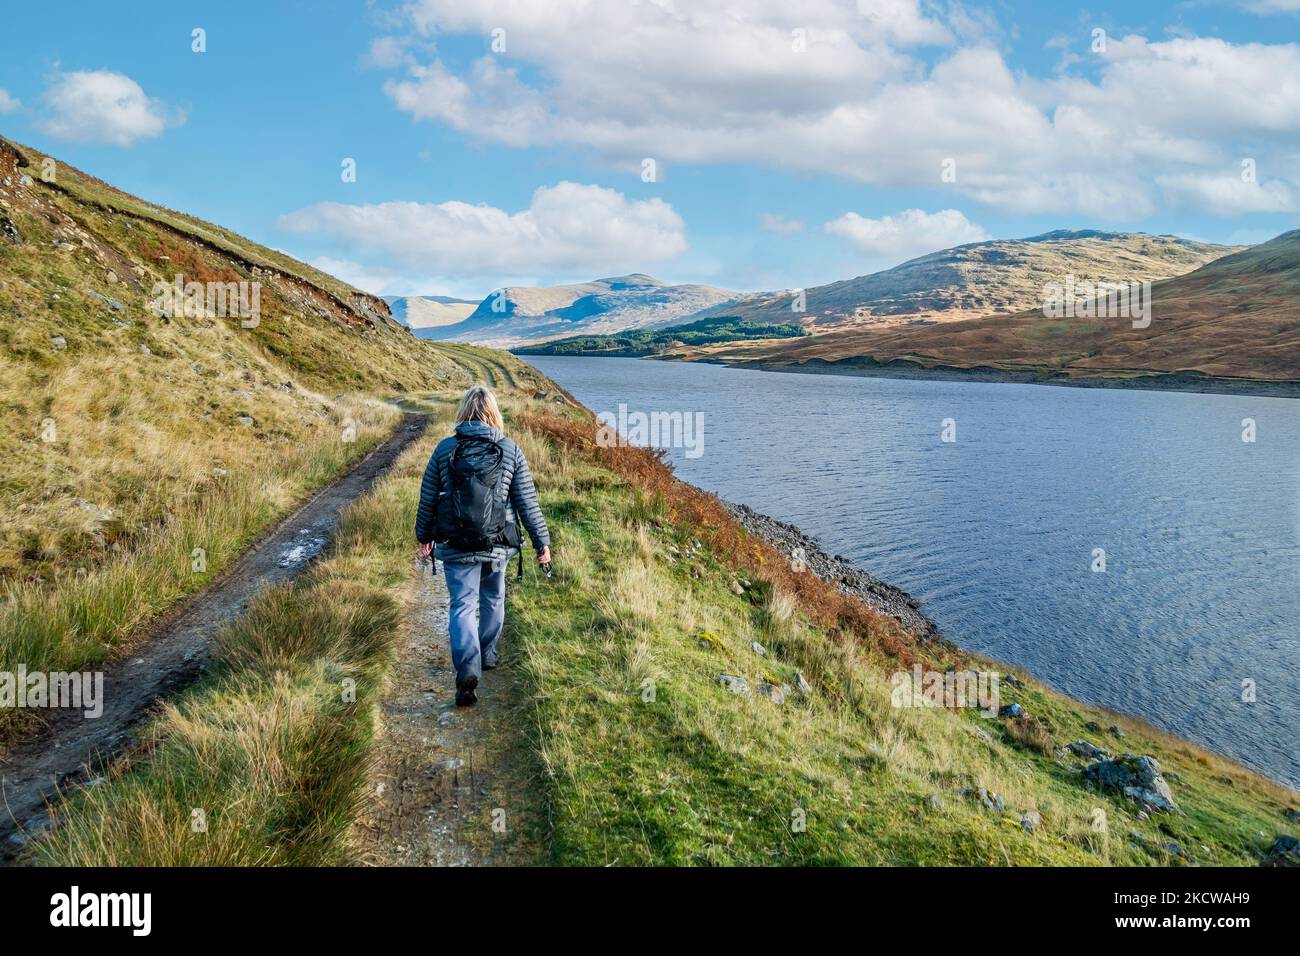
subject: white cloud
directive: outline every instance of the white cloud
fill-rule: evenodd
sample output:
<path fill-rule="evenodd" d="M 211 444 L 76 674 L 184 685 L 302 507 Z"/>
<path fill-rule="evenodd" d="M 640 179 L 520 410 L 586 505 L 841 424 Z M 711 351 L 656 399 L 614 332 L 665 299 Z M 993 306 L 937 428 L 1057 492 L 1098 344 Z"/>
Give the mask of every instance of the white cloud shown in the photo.
<path fill-rule="evenodd" d="M 0 114 L 12 113 L 20 108 L 21 104 L 18 99 L 10 95 L 6 89 L 0 87 Z"/>
<path fill-rule="evenodd" d="M 1295 191 L 1276 179 L 1254 183 L 1244 182 L 1238 174 L 1215 175 L 1188 174 L 1157 178 L 1173 203 L 1208 212 L 1213 215 L 1227 217 L 1253 213 L 1295 212 L 1300 208 Z"/>
<path fill-rule="evenodd" d="M 958 245 L 986 240 L 991 238 L 983 228 L 970 221 L 959 210 L 949 209 L 930 214 L 920 209 L 908 209 L 896 215 L 871 220 L 852 211 L 823 225 L 827 233 L 849 240 L 861 254 L 873 260 L 887 260 L 895 264 L 923 254 Z"/>
<path fill-rule="evenodd" d="M 418 38 L 505 30 L 506 50 L 459 69 L 439 60 L 412 63 L 384 85 L 395 106 L 418 119 L 446 124 L 480 141 L 516 146 L 584 144 L 620 168 L 648 156 L 680 163 L 758 163 L 804 172 L 827 173 L 881 186 L 945 188 L 1010 213 L 1080 213 L 1099 220 L 1132 221 L 1152 214 L 1166 196 L 1158 179 L 1211 174 L 1230 166 L 1236 144 L 1248 143 L 1261 161 L 1279 156 L 1300 134 L 1300 44 L 1235 44 L 1212 38 L 1178 37 L 1155 42 L 1139 36 L 1111 38 L 1105 54 L 1072 56 L 1087 73 L 1038 76 L 1012 71 L 989 37 L 997 29 L 953 3 L 940 18 L 933 6 L 910 0 L 865 0 L 856 6 L 831 0 L 752 0 L 741 7 L 730 0 L 700 0 L 687 6 L 558 0 L 536 5 L 506 0 L 414 0 L 405 8 L 408 31 Z M 946 159 L 956 160 L 956 181 L 939 179 Z M 798 53 L 790 31 L 805 30 L 806 50 Z M 1080 32 L 1074 49 L 1087 50 L 1090 35 Z M 922 47 L 939 55 L 931 62 L 917 55 Z M 1300 186 L 1300 171 L 1285 176 Z"/>
<path fill-rule="evenodd" d="M 805 225 L 802 221 L 788 219 L 779 214 L 763 213 L 760 218 L 761 228 L 766 232 L 785 235 L 798 233 L 803 231 Z"/>
<path fill-rule="evenodd" d="M 671 206 L 659 199 L 629 200 L 613 189 L 567 182 L 537 189 L 528 208 L 513 214 L 491 206 L 452 201 L 443 203 L 391 202 L 363 205 L 318 203 L 279 218 L 277 225 L 290 231 L 328 236 L 357 252 L 376 252 L 405 268 L 421 274 L 456 277 L 513 274 L 615 274 L 674 257 L 687 249 L 684 222 Z"/>
<path fill-rule="evenodd" d="M 43 130 L 53 138 L 81 142 L 104 143 L 125 147 L 138 140 L 158 136 L 170 125 L 179 125 L 184 122 L 184 114 L 170 112 L 160 101 L 148 97 L 137 83 L 126 75 L 106 70 L 61 73 L 57 76 L 45 94 L 50 113 L 41 124 Z"/>
<path fill-rule="evenodd" d="M 1253 0 L 1253 2 L 1246 2 L 1240 5 L 1252 12 L 1263 15 L 1300 12 L 1300 0 Z"/>

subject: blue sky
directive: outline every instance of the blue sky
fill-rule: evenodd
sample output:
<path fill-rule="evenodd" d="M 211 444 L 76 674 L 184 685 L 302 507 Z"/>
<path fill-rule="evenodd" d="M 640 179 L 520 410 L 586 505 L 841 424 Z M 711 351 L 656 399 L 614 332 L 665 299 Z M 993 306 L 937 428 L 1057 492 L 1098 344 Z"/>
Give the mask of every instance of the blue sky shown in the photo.
<path fill-rule="evenodd" d="M 26 4 L 8 9 L 0 42 L 0 131 L 153 201 L 210 219 L 381 293 L 482 296 L 498 285 L 571 281 L 631 271 L 746 290 L 802 287 L 868 272 L 956 242 L 1085 227 L 1172 233 L 1223 242 L 1259 241 L 1298 225 L 1300 214 L 1300 0 L 1170 4 L 918 3 L 914 0 L 714 0 L 509 3 L 504 0 L 415 0 L 411 3 L 134 3 L 128 16 L 99 3 L 62 3 L 56 24 L 49 10 Z M 193 29 L 206 30 L 206 53 L 192 52 Z M 343 159 L 356 159 L 356 182 L 341 179 Z M 646 158 L 656 161 L 653 182 L 641 175 Z M 955 179 L 943 180 L 944 161 L 952 159 Z"/>

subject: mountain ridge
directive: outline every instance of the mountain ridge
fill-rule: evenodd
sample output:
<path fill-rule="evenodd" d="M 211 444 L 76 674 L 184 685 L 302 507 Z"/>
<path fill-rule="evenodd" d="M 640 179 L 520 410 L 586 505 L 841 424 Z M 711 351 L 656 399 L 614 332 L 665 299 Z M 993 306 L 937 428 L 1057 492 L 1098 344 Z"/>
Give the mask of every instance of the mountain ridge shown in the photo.
<path fill-rule="evenodd" d="M 794 291 L 756 293 L 701 313 L 700 318 L 724 313 L 748 321 L 789 321 L 792 316 L 816 332 L 908 322 L 956 321 L 980 315 L 1010 314 L 1038 303 L 1045 283 L 1062 280 L 1066 274 L 1117 281 L 1169 279 L 1239 249 L 1175 237 L 1136 233 L 1058 229 L 1026 238 L 985 240 L 926 253 L 891 268 L 804 289 L 806 311 L 794 312 Z"/>
<path fill-rule="evenodd" d="M 514 347 L 582 334 L 607 334 L 639 329 L 651 329 L 671 325 L 712 306 L 734 299 L 737 293 L 711 286 L 696 284 L 671 284 L 641 272 L 575 283 L 541 287 L 505 287 L 492 291 L 464 321 L 438 329 L 431 337 L 446 341 L 475 343 L 497 347 Z"/>
<path fill-rule="evenodd" d="M 1013 374 L 1027 379 L 1107 380 L 1152 384 L 1180 377 L 1194 385 L 1197 379 L 1300 384 L 1300 229 L 1284 233 L 1267 242 L 1231 252 L 1184 274 L 1151 283 L 1151 326 L 1142 329 L 1126 318 L 1045 318 L 1041 308 L 943 323 L 833 331 L 801 341 L 749 348 L 728 348 L 674 357 L 788 368 L 823 366 L 849 371 L 855 365 L 865 372 L 924 370 Z"/>

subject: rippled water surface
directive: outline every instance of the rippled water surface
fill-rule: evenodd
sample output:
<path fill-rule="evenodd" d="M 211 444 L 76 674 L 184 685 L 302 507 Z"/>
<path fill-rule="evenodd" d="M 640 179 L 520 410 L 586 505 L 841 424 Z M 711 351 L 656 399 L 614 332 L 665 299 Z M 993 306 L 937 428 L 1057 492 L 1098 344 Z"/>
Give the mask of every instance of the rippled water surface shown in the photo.
<path fill-rule="evenodd" d="M 1300 401 L 1151 391 L 926 381 L 738 370 L 714 366 L 620 359 L 529 357 L 595 411 L 702 411 L 703 455 L 691 458 L 680 448 L 669 454 L 684 479 L 806 529 L 826 548 L 914 594 L 947 636 L 966 647 L 1024 667 L 1072 695 L 1133 714 L 1207 745 L 1297 787 L 1300 781 Z M 1106 573 L 1090 571 L 1096 548 L 1105 549 Z M 1245 418 L 1256 421 L 1257 441 L 1241 441 Z M 944 419 L 955 421 L 956 442 L 940 441 Z M 1242 702 L 1245 680 L 1254 681 L 1256 702 Z"/>

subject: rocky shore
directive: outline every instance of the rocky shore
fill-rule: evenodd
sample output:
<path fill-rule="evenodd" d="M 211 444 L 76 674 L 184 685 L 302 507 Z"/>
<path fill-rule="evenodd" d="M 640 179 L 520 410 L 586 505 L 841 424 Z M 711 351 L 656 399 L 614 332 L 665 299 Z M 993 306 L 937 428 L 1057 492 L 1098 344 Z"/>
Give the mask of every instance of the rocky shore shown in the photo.
<path fill-rule="evenodd" d="M 808 571 L 842 591 L 859 599 L 875 610 L 898 619 L 909 632 L 922 641 L 938 641 L 941 637 L 935 624 L 920 611 L 918 601 L 906 592 L 885 582 L 858 568 L 840 556 L 832 556 L 819 547 L 816 542 L 799 528 L 755 511 L 747 506 L 723 502 L 737 521 L 746 531 L 767 541 L 783 553 L 804 562 Z"/>

